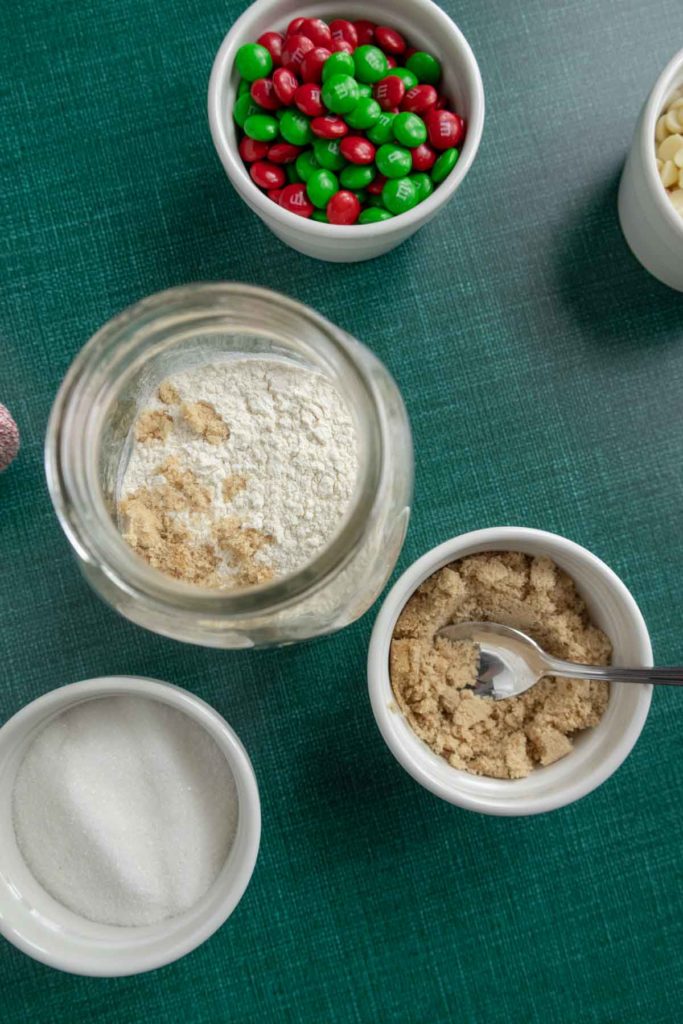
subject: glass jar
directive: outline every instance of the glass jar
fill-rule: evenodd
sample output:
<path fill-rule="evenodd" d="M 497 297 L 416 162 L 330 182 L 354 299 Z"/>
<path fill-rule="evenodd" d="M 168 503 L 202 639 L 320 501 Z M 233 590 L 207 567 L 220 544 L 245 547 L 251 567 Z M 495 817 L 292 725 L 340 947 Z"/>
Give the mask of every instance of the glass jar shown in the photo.
<path fill-rule="evenodd" d="M 362 616 L 377 598 L 397 561 L 408 524 L 413 480 L 413 459 L 410 427 L 400 393 L 385 367 L 366 347 L 305 306 L 268 290 L 233 283 L 187 285 L 154 295 L 128 309 L 101 328 L 76 357 L 60 389 L 51 412 L 46 441 L 46 472 L 53 505 L 83 572 L 95 591 L 125 617 L 152 631 L 191 643 L 220 648 L 240 648 L 295 642 L 339 630 Z M 296 572 L 263 585 L 237 591 L 210 590 L 167 577 L 137 556 L 123 539 L 116 524 L 117 487 L 128 458 L 132 425 L 152 387 L 175 371 L 235 354 L 288 359 L 327 376 L 342 393 L 354 418 L 358 442 L 359 475 L 348 512 L 331 541 L 311 561 Z"/>

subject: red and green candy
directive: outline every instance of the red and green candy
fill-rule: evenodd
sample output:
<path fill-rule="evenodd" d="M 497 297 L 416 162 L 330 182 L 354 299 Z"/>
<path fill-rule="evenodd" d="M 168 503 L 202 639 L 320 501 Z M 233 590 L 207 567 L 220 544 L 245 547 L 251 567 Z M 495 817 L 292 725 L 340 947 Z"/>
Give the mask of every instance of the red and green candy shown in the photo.
<path fill-rule="evenodd" d="M 241 79 L 232 116 L 242 132 L 238 148 L 254 183 L 283 208 L 299 216 L 337 225 L 375 224 L 406 212 L 427 199 L 455 168 L 466 131 L 465 123 L 439 91 L 443 71 L 436 56 L 412 48 L 398 30 L 365 20 L 336 19 L 329 24 L 317 18 L 295 18 L 285 32 L 269 31 L 238 49 L 234 63 Z"/>

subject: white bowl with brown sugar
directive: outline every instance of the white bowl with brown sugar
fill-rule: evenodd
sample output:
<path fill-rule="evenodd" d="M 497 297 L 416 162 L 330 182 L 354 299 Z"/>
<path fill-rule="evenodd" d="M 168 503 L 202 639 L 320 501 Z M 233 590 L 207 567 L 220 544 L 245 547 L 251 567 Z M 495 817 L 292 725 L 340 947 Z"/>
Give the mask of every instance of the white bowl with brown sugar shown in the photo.
<path fill-rule="evenodd" d="M 384 739 L 399 763 L 422 785 L 441 798 L 468 809 L 496 815 L 524 815 L 545 812 L 571 803 L 601 785 L 627 758 L 643 728 L 651 700 L 651 686 L 546 679 L 520 697 L 498 702 L 474 696 L 466 685 L 473 666 L 467 652 L 435 637 L 438 630 L 449 622 L 479 619 L 498 621 L 523 629 L 552 654 L 575 662 L 632 666 L 652 666 L 652 651 L 646 624 L 632 595 L 612 570 L 588 550 L 558 535 L 527 528 L 503 527 L 481 530 L 454 538 L 426 553 L 403 574 L 385 599 L 374 628 L 369 649 L 368 678 L 373 712 Z"/>

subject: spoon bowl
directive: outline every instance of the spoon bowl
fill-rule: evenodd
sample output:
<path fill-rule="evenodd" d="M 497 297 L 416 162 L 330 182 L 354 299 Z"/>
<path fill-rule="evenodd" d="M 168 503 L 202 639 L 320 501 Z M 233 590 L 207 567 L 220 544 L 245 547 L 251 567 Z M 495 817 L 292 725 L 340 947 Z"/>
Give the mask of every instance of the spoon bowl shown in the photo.
<path fill-rule="evenodd" d="M 479 662 L 476 682 L 472 688 L 475 695 L 499 700 L 521 695 L 546 676 L 614 682 L 647 683 L 662 685 L 683 686 L 683 667 L 636 669 L 582 665 L 554 658 L 548 654 L 532 639 L 521 631 L 505 625 L 489 622 L 465 622 L 444 627 L 436 634 L 452 641 L 468 641 L 475 644 L 479 652 Z"/>

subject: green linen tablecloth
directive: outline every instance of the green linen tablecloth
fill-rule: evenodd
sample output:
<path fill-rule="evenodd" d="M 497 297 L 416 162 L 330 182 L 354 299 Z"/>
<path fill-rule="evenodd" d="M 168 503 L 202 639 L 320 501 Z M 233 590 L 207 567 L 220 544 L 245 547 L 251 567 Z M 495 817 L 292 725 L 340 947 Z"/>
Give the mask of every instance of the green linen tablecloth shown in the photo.
<path fill-rule="evenodd" d="M 2 254 L 0 317 L 0 400 L 12 409 L 22 429 L 22 456 L 0 480 L 0 722 L 54 686 L 101 674 L 128 673 L 158 677 L 189 688 L 214 705 L 234 726 L 253 758 L 263 797 L 263 844 L 252 884 L 231 920 L 197 952 L 156 973 L 117 981 L 70 977 L 33 962 L 4 941 L 0 945 L 0 1020 L 5 1024 L 208 1022 L 380 1022 L 496 1024 L 510 1023 L 681 1021 L 683 706 L 678 692 L 657 692 L 644 734 L 630 759 L 606 785 L 574 806 L 534 819 L 498 820 L 463 812 L 422 791 L 396 764 L 376 731 L 365 692 L 365 654 L 375 611 L 334 639 L 279 651 L 231 654 L 193 648 L 143 632 L 101 604 L 81 578 L 53 514 L 42 473 L 42 445 L 48 411 L 60 380 L 81 344 L 109 317 L 145 294 L 191 280 L 234 279 L 271 286 L 305 301 L 370 345 L 395 373 L 412 417 L 417 454 L 416 507 L 399 569 L 450 535 L 493 524 L 525 524 L 561 532 L 602 556 L 630 586 L 648 621 L 658 662 L 683 661 L 681 495 L 683 299 L 646 275 L 623 244 L 616 216 L 616 185 L 638 110 L 660 69 L 683 40 L 681 0 L 460 0 L 442 4 L 467 35 L 481 64 L 488 109 L 482 149 L 465 184 L 445 214 L 396 252 L 370 265 L 324 265 L 279 244 L 235 196 L 213 151 L 204 110 L 207 81 L 215 50 L 244 3 L 237 0 L 4 1 L 0 7 Z"/>

